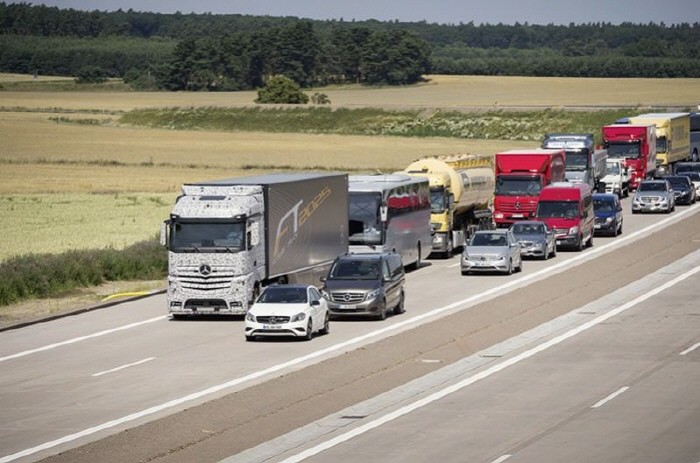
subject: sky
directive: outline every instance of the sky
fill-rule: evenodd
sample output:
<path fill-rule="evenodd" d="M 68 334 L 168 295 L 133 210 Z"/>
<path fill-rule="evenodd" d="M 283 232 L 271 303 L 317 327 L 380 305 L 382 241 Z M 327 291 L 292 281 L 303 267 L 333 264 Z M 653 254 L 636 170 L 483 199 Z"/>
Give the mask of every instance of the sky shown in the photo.
<path fill-rule="evenodd" d="M 197 0 L 46 0 L 24 1 L 28 3 L 84 10 L 112 11 L 117 9 L 166 13 L 182 12 L 282 16 L 291 16 L 315 19 L 342 19 L 347 21 L 373 19 L 384 21 L 397 20 L 403 22 L 425 21 L 429 23 L 454 24 L 473 22 L 477 24 L 513 24 L 517 22 L 533 24 L 559 24 L 599 22 L 618 24 L 623 22 L 676 24 L 685 23 L 700 23 L 700 0 Z M 13 0 L 5 3 L 18 3 Z"/>

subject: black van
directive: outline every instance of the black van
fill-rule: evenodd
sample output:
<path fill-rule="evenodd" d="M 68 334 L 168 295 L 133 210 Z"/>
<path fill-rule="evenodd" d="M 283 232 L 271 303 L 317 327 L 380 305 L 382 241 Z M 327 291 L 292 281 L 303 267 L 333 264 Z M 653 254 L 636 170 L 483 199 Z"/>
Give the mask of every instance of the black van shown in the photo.
<path fill-rule="evenodd" d="M 404 313 L 405 279 L 403 263 L 400 255 L 392 252 L 386 253 L 349 253 L 339 256 L 332 265 L 327 276 L 320 279 L 323 283 L 322 294 L 327 299 L 330 312 L 333 318 L 348 316 L 371 316 L 380 320 L 385 319 L 389 310 L 396 314 Z"/>

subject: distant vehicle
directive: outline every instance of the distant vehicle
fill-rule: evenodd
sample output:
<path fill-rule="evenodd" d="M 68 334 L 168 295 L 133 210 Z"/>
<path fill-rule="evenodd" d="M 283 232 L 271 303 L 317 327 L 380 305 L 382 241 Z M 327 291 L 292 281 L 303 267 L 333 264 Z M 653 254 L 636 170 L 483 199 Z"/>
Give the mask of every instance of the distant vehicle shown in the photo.
<path fill-rule="evenodd" d="M 605 185 L 606 192 L 615 194 L 621 198 L 629 196 L 630 180 L 629 168 L 626 166 L 626 162 L 624 158 L 606 159 L 606 174 L 602 181 Z"/>
<path fill-rule="evenodd" d="M 602 130 L 602 137 L 604 145 L 608 152 L 608 159 L 624 159 L 630 175 L 629 185 L 631 190 L 635 190 L 641 181 L 652 177 L 656 170 L 656 127 L 650 123 L 646 125 L 619 124 L 604 126 Z"/>
<path fill-rule="evenodd" d="M 312 339 L 314 333 L 329 334 L 330 315 L 326 301 L 315 287 L 311 285 L 282 285 L 268 286 L 263 291 L 245 316 L 245 336 L 247 341 L 253 341 L 260 337 L 274 337 L 289 336 L 306 340 Z"/>
<path fill-rule="evenodd" d="M 671 187 L 668 181 L 664 179 L 658 179 L 656 180 L 643 180 L 640 184 L 632 199 L 632 213 L 645 212 L 662 212 L 669 213 L 675 210 L 675 198 Z"/>
<path fill-rule="evenodd" d="M 622 205 L 618 196 L 614 194 L 606 193 L 597 193 L 593 195 L 593 203 L 595 218 L 595 234 L 616 236 L 621 234 L 623 229 L 623 210 Z"/>
<path fill-rule="evenodd" d="M 543 222 L 531 220 L 533 221 L 519 221 L 511 225 L 510 229 L 521 248 L 521 257 L 537 257 L 546 260 L 550 257 L 556 257 L 556 241 L 554 232 Z"/>
<path fill-rule="evenodd" d="M 690 113 L 648 113 L 629 118 L 631 124 L 654 124 L 656 129 L 656 174 L 660 176 L 671 174 L 675 163 L 680 161 L 684 161 L 690 158 Z"/>
<path fill-rule="evenodd" d="M 678 162 L 675 166 L 674 173 L 677 174 L 688 172 L 696 172 L 700 173 L 700 162 Z"/>
<path fill-rule="evenodd" d="M 696 197 L 700 199 L 700 173 L 696 172 L 683 172 L 678 174 L 678 175 L 683 176 L 687 176 L 691 181 L 696 191 Z"/>
<path fill-rule="evenodd" d="M 676 204 L 691 205 L 695 203 L 697 199 L 696 196 L 696 190 L 690 179 L 687 176 L 676 175 L 672 176 L 668 176 L 664 177 L 670 184 L 673 190 L 675 202 Z"/>
<path fill-rule="evenodd" d="M 401 255 L 404 265 L 419 269 L 423 258 L 428 256 L 432 247 L 430 189 L 428 178 L 397 174 L 386 175 L 349 175 L 348 193 L 349 209 L 349 251 L 357 253 L 362 252 L 395 252 Z"/>
<path fill-rule="evenodd" d="M 596 149 L 593 134 L 552 133 L 554 134 L 546 134 L 541 148 L 550 149 L 564 149 L 566 154 L 565 179 L 573 183 L 587 183 L 594 190 L 602 189 L 600 182 L 606 174 L 607 149 Z"/>
<path fill-rule="evenodd" d="M 563 149 L 531 149 L 529 150 L 512 150 L 495 154 L 495 167 L 494 222 L 501 227 L 507 227 L 516 221 L 529 219 L 533 217 L 536 209 L 540 191 L 546 186 L 553 182 L 565 180 L 565 153 Z"/>
<path fill-rule="evenodd" d="M 593 244 L 595 217 L 593 208 L 592 191 L 588 184 L 573 184 L 566 182 L 558 182 L 545 187 L 540 194 L 540 198 L 536 215 L 537 219 L 545 222 L 549 227 L 554 229 L 557 246 L 570 247 L 578 251 L 582 251 L 584 246 L 589 247 Z"/>
<path fill-rule="evenodd" d="M 331 267 L 327 276 L 321 279 L 323 283 L 322 295 L 328 302 L 329 309 L 333 317 L 344 316 L 371 316 L 382 321 L 390 310 L 397 315 L 405 312 L 404 304 L 405 296 L 405 278 L 403 264 L 400 255 L 393 253 L 363 253 L 353 254 L 349 253 L 338 257 Z"/>
<path fill-rule="evenodd" d="M 414 161 L 404 171 L 407 175 L 424 177 L 429 180 L 431 209 L 430 220 L 433 234 L 432 239 L 432 255 L 438 255 L 447 258 L 452 256 L 454 249 L 463 247 L 473 232 L 482 229 L 493 229 L 492 211 L 489 207 L 493 199 L 494 189 L 494 173 L 492 157 L 461 154 L 457 155 L 428 157 Z"/>
<path fill-rule="evenodd" d="M 467 275 L 473 272 L 501 272 L 509 275 L 522 270 L 521 247 L 512 232 L 508 229 L 499 229 L 490 231 L 477 231 L 465 247 L 461 259 L 461 275 Z"/>

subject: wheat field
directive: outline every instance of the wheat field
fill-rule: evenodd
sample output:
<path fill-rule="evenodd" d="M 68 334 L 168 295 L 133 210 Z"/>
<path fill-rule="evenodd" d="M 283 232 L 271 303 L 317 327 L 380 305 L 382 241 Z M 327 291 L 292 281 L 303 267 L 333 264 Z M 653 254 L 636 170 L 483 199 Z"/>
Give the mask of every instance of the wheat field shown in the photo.
<path fill-rule="evenodd" d="M 389 172 L 403 168 L 410 162 L 425 155 L 460 153 L 488 154 L 507 149 L 534 147 L 533 143 L 498 140 L 478 140 L 232 132 L 178 131 L 124 127 L 117 122 L 121 113 L 135 108 L 162 107 L 252 106 L 255 92 L 218 93 L 154 92 L 0 92 L 0 215 L 5 226 L 0 239 L 0 260 L 27 253 L 59 252 L 79 248 L 123 247 L 156 234 L 182 183 L 252 174 L 281 169 L 312 170 L 320 168 L 344 171 Z M 396 88 L 331 87 L 317 90 L 327 93 L 334 107 L 435 108 L 474 110 L 512 107 L 645 106 L 694 107 L 700 102 L 700 79 L 593 79 L 430 76 L 425 84 Z M 93 121 L 97 124 L 63 123 L 60 119 Z M 0 82 L 24 79 L 28 77 L 2 75 Z"/>

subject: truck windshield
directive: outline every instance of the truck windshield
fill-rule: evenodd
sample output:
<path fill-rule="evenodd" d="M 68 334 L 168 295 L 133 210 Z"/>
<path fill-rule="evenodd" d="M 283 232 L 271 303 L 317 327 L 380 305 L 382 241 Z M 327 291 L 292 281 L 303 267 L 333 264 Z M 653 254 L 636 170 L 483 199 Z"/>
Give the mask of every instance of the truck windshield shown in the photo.
<path fill-rule="evenodd" d="M 495 195 L 506 196 L 538 196 L 541 189 L 541 183 L 539 177 L 533 176 L 498 176 L 496 180 Z"/>
<path fill-rule="evenodd" d="M 667 149 L 667 142 L 666 137 L 659 137 L 658 139 L 657 137 L 656 149 L 657 153 L 666 153 Z"/>
<path fill-rule="evenodd" d="M 583 170 L 588 167 L 589 159 L 589 154 L 587 150 L 578 150 L 574 151 L 566 151 L 566 170 Z"/>
<path fill-rule="evenodd" d="M 617 163 L 609 163 L 607 164 L 606 165 L 606 170 L 607 174 L 614 175 L 619 175 L 620 173 L 620 165 Z"/>
<path fill-rule="evenodd" d="M 608 151 L 608 157 L 613 158 L 639 158 L 640 154 L 640 145 L 638 141 L 629 143 L 621 142 L 610 142 L 605 145 Z"/>
<path fill-rule="evenodd" d="M 431 213 L 440 213 L 444 212 L 447 208 L 447 197 L 444 188 L 441 187 L 439 188 L 430 189 L 430 195 Z"/>
<path fill-rule="evenodd" d="M 377 193 L 353 193 L 351 192 L 349 196 L 349 243 L 357 245 L 377 245 L 382 243 L 382 226 L 380 221 L 379 212 L 381 201 L 381 196 Z"/>
<path fill-rule="evenodd" d="M 536 215 L 539 218 L 577 218 L 579 214 L 578 205 L 578 201 L 545 201 L 539 200 Z"/>
<path fill-rule="evenodd" d="M 203 248 L 208 252 L 233 252 L 242 250 L 245 246 L 245 222 L 233 222 L 207 221 L 195 222 L 174 220 L 170 227 L 170 250 L 174 252 L 202 252 Z"/>

